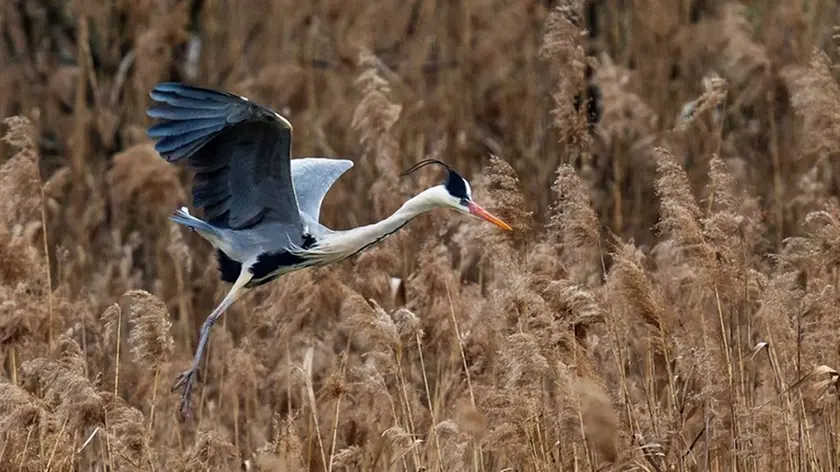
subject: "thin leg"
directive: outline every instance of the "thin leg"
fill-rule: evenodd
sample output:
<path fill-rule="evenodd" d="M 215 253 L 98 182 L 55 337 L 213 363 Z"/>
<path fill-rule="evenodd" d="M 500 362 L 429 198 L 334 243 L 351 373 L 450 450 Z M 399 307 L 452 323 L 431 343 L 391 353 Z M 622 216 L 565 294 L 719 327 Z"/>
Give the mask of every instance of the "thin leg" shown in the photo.
<path fill-rule="evenodd" d="M 211 330 L 217 320 L 236 300 L 243 292 L 244 286 L 251 280 L 252 275 L 244 264 L 238 278 L 228 293 L 219 305 L 213 311 L 208 317 L 201 328 L 199 341 L 191 367 L 177 378 L 175 384 L 172 389 L 174 391 L 183 385 L 184 389 L 182 395 L 180 409 L 182 416 L 186 417 L 190 417 L 190 397 L 192 389 L 192 385 L 200 363 Z"/>

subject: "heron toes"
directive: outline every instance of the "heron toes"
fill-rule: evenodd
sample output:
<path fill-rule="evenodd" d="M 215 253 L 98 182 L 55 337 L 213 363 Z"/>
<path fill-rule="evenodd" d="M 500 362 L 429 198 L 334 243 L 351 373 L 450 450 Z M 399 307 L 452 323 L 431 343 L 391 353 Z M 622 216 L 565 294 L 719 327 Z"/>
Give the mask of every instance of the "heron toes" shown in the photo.
<path fill-rule="evenodd" d="M 191 417 L 191 405 L 190 398 L 193 384 L 196 374 L 196 369 L 188 369 L 177 378 L 172 388 L 173 393 L 182 386 L 184 387 L 181 398 L 180 407 L 180 413 L 185 419 Z"/>

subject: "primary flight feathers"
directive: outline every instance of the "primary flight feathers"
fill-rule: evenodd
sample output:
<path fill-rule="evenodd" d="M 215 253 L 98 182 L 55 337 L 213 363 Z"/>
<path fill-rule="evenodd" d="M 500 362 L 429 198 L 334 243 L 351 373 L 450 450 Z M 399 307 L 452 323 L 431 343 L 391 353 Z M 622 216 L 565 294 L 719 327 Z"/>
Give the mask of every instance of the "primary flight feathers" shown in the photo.
<path fill-rule="evenodd" d="M 149 94 L 158 104 L 149 108 L 147 114 L 161 121 L 148 129 L 149 136 L 156 139 L 155 148 L 165 160 L 175 162 L 187 158 L 189 169 L 195 172 L 193 190 L 193 206 L 204 209 L 206 220 L 215 226 L 243 229 L 257 223 L 266 213 L 273 211 L 283 218 L 295 219 L 296 214 L 287 210 L 293 207 L 302 211 L 318 221 L 322 199 L 337 178 L 353 166 L 353 162 L 345 159 L 310 158 L 290 160 L 292 124 L 278 113 L 234 94 L 177 83 L 160 83 Z"/>

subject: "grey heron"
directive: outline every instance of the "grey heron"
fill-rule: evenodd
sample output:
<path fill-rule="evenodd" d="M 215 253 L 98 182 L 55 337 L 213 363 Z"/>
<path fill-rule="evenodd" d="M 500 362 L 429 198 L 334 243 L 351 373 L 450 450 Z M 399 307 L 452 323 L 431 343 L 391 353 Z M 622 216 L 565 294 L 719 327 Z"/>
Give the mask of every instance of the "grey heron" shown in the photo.
<path fill-rule="evenodd" d="M 147 111 L 147 115 L 159 121 L 147 130 L 160 156 L 171 163 L 186 159 L 188 169 L 194 174 L 192 194 L 193 206 L 203 209 L 203 219 L 194 216 L 184 207 L 174 211 L 170 219 L 195 231 L 214 247 L 222 281 L 233 284 L 227 294 L 203 324 L 191 367 L 178 377 L 172 390 L 183 387 L 180 407 L 182 415 L 189 415 L 192 386 L 210 332 L 217 320 L 245 291 L 262 285 L 288 273 L 308 267 L 327 265 L 349 257 L 393 234 L 418 215 L 436 208 L 448 208 L 484 219 L 506 230 L 512 230 L 509 226 L 474 202 L 469 183 L 445 163 L 431 159 L 421 161 L 402 174 L 408 174 L 426 165 L 435 164 L 446 169 L 446 180 L 419 193 L 383 221 L 347 230 L 333 230 L 320 223 L 320 209 L 324 197 L 335 181 L 354 165 L 351 160 L 310 157 L 291 159 L 292 124 L 277 112 L 233 93 L 166 81 L 154 86 L 149 95 L 155 103 Z"/>

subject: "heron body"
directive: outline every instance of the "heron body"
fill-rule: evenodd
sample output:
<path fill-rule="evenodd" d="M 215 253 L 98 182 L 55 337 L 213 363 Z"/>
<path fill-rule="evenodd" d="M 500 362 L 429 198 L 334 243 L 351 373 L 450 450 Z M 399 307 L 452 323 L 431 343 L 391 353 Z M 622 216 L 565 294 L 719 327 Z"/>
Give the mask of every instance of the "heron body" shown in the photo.
<path fill-rule="evenodd" d="M 169 219 L 196 231 L 215 247 L 221 280 L 233 285 L 222 301 L 208 317 L 203 326 L 191 368 L 179 377 L 174 388 L 184 386 L 181 405 L 182 413 L 189 414 L 189 399 L 194 377 L 212 327 L 218 318 L 245 291 L 265 284 L 285 274 L 308 267 L 328 265 L 350 257 L 395 233 L 418 215 L 436 208 L 448 208 L 481 218 L 508 230 L 509 226 L 473 202 L 469 183 L 445 164 L 436 160 L 423 160 L 403 174 L 408 174 L 425 165 L 436 164 L 447 169 L 446 181 L 423 191 L 407 201 L 389 217 L 378 222 L 346 230 L 333 230 L 320 223 L 320 210 L 323 198 L 338 178 L 354 165 L 350 160 L 312 157 L 291 159 L 292 124 L 280 114 L 236 94 L 177 83 L 160 83 L 151 90 L 150 96 L 158 105 L 148 108 L 147 115 L 160 121 L 147 130 L 160 156 L 173 164 L 184 159 L 193 175 L 192 206 L 203 209 L 203 219 L 195 217 L 185 208 L 177 209 Z"/>

